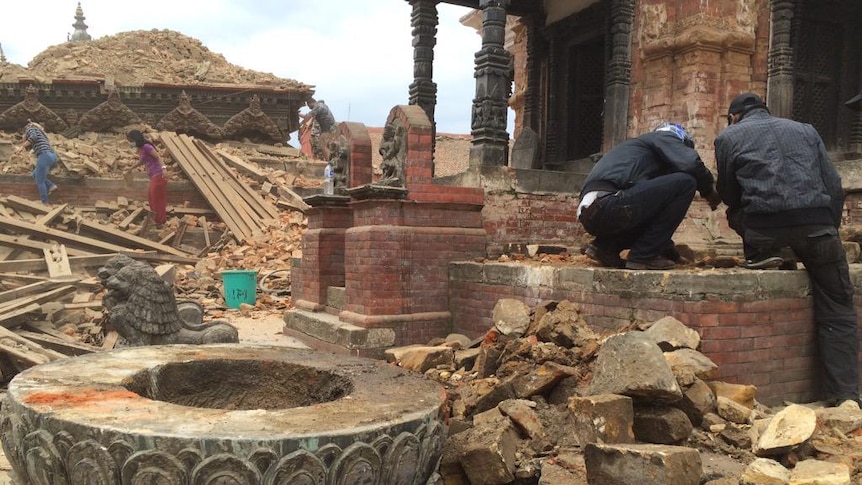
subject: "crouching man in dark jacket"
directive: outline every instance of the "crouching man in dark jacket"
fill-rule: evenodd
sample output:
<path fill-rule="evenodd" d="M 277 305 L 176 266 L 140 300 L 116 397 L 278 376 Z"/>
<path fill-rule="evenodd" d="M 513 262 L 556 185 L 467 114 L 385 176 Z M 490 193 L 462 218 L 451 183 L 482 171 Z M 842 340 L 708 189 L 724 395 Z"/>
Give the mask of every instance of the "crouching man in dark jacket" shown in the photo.
<path fill-rule="evenodd" d="M 810 280 L 820 355 L 826 370 L 824 384 L 825 398 L 839 403 L 845 400 L 858 402 L 859 394 L 857 317 L 853 301 L 853 286 L 850 280 L 848 263 L 838 232 L 843 208 L 844 196 L 840 176 L 828 156 L 821 137 L 811 125 L 772 116 L 760 97 L 752 92 L 738 95 L 732 102 L 728 112 L 729 126 L 714 140 L 718 175 L 717 190 L 727 207 L 728 224 L 742 237 L 746 260 L 744 266 L 751 269 L 777 268 L 784 262 L 779 251 L 789 247 L 806 268 Z"/>
<path fill-rule="evenodd" d="M 605 266 L 631 269 L 664 270 L 673 268 L 680 257 L 672 240 L 672 236 L 684 218 L 693 199 L 696 189 L 708 202 L 714 211 L 720 202 L 714 187 L 714 179 L 694 148 L 694 141 L 686 130 L 676 123 L 663 123 L 654 131 L 626 141 L 616 146 L 599 160 L 586 179 L 581 192 L 577 215 L 584 228 L 596 239 L 585 248 L 585 254 Z M 619 253 L 625 249 L 630 249 L 627 260 L 623 261 Z"/>

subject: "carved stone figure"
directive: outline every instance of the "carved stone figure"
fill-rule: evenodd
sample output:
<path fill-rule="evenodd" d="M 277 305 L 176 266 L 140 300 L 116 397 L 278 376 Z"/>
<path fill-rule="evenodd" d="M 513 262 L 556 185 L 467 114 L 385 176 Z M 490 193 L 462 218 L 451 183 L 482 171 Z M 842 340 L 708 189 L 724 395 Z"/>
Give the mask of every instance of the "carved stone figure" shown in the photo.
<path fill-rule="evenodd" d="M 382 159 L 381 168 L 383 172 L 382 176 L 376 184 L 397 187 L 403 187 L 405 184 L 404 173 L 404 168 L 406 153 L 406 131 L 400 124 L 392 122 L 385 126 L 379 150 Z"/>
<path fill-rule="evenodd" d="M 349 184 L 350 160 L 350 153 L 347 140 L 342 134 L 329 142 L 330 159 L 333 167 L 334 177 L 334 190 L 336 194 L 343 195 Z"/>
<path fill-rule="evenodd" d="M 237 329 L 223 320 L 216 320 L 199 325 L 194 325 L 183 321 L 178 311 L 175 296 L 169 284 L 160 277 L 152 267 L 143 262 L 139 262 L 125 255 L 116 255 L 97 271 L 101 282 L 107 291 L 103 299 L 103 305 L 108 311 L 108 320 L 113 327 L 125 340 L 129 346 L 178 344 L 237 343 L 238 339 Z"/>

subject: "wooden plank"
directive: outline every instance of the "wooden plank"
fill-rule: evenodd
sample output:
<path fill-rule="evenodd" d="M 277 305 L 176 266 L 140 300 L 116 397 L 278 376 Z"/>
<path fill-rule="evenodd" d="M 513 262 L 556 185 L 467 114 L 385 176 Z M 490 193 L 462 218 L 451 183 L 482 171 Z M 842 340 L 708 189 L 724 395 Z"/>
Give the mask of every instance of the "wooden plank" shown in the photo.
<path fill-rule="evenodd" d="M 68 256 L 63 245 L 54 245 L 54 247 L 44 249 L 45 260 L 48 267 L 49 276 L 53 279 L 55 278 L 68 277 L 72 276 L 71 268 L 69 263 Z"/>
<path fill-rule="evenodd" d="M 22 235 L 16 236 L 12 236 L 0 234 L 0 245 L 16 249 L 23 250 L 39 254 L 43 253 L 47 249 L 51 249 L 53 245 L 48 243 L 31 239 L 27 236 Z M 94 255 L 95 253 L 79 249 L 67 248 L 66 251 L 68 255 L 75 256 L 87 256 Z"/>
<path fill-rule="evenodd" d="M 200 141 L 181 134 L 180 139 L 189 146 L 190 151 L 194 153 L 195 159 L 202 169 L 210 176 L 210 180 L 220 182 L 215 188 L 215 192 L 221 194 L 222 200 L 226 202 L 231 210 L 237 213 L 241 223 L 246 225 L 250 229 L 251 237 L 255 235 L 260 228 L 257 222 L 259 215 L 242 193 L 239 182 L 235 176 L 219 158 L 215 155 Z"/>
<path fill-rule="evenodd" d="M 36 303 L 31 303 L 9 311 L 0 311 L 0 326 L 13 326 L 16 320 L 22 316 L 31 313 L 40 312 L 41 306 Z"/>
<path fill-rule="evenodd" d="M 257 214 L 260 217 L 264 219 L 273 219 L 278 217 L 279 213 L 277 209 L 263 198 L 260 194 L 234 175 L 230 170 L 224 159 L 219 157 L 211 150 L 199 140 L 194 140 L 196 145 L 200 150 L 211 162 L 216 167 L 228 177 L 232 186 Z"/>
<path fill-rule="evenodd" d="M 149 240 L 145 238 L 129 234 L 115 229 L 112 226 L 84 220 L 78 221 L 79 227 L 95 233 L 106 238 L 124 242 L 124 246 L 133 249 L 147 249 L 177 256 L 188 256 L 188 254 L 175 248 Z"/>
<path fill-rule="evenodd" d="M 195 265 L 198 261 L 198 258 L 159 254 L 150 252 L 121 251 L 116 253 L 111 253 L 88 256 L 70 257 L 69 261 L 72 268 L 90 268 L 104 265 L 107 261 L 118 254 L 124 254 L 137 260 L 153 262 L 187 264 Z M 47 271 L 47 264 L 43 258 L 38 259 L 32 259 L 0 262 L 0 275 L 7 272 L 16 271 Z"/>
<path fill-rule="evenodd" d="M 108 333 L 104 339 L 101 348 L 104 350 L 109 350 L 114 348 L 120 336 L 117 331 L 112 330 L 108 332 Z"/>
<path fill-rule="evenodd" d="M 0 227 L 4 228 L 13 232 L 21 233 L 47 240 L 54 240 L 65 245 L 78 248 L 96 253 L 105 252 L 112 252 L 112 253 L 129 250 L 129 248 L 66 232 L 5 217 L 0 216 Z"/>
<path fill-rule="evenodd" d="M 212 180 L 212 176 L 202 168 L 189 147 L 184 143 L 174 133 L 165 133 L 160 136 L 163 142 L 172 156 L 221 219 L 228 227 L 236 240 L 242 242 L 254 233 L 250 227 L 230 205 L 230 201 L 225 200 L 218 183 Z"/>
<path fill-rule="evenodd" d="M 0 292 L 0 304 L 11 301 L 33 294 L 50 290 L 62 285 L 62 282 L 44 280 L 16 288 Z"/>
<path fill-rule="evenodd" d="M 46 357 L 49 361 L 68 357 L 65 355 L 50 349 L 47 349 L 38 344 L 27 339 L 4 327 L 0 327 L 0 339 L 9 339 L 24 347 L 29 351 Z"/>
<path fill-rule="evenodd" d="M 73 341 L 77 342 L 77 340 L 70 336 L 60 331 L 50 322 L 42 320 L 31 320 L 33 321 L 28 321 L 21 324 L 21 328 L 29 330 L 35 333 L 39 333 L 53 336 L 53 337 L 69 341 Z"/>
<path fill-rule="evenodd" d="M 48 281 L 48 277 L 40 276 L 19 274 L 11 273 L 0 273 L 0 281 L 3 284 L 8 284 L 7 280 L 10 281 L 14 281 L 20 284 L 29 284 L 44 281 Z"/>
<path fill-rule="evenodd" d="M 0 306 L 0 313 L 6 314 L 6 313 L 18 311 L 19 309 L 29 307 L 30 305 L 37 304 L 37 306 L 43 303 L 60 300 L 64 296 L 75 291 L 75 286 L 71 285 L 66 285 L 34 295 L 21 297 L 4 303 Z"/>
<path fill-rule="evenodd" d="M 181 220 L 178 225 L 176 230 L 176 234 L 172 242 L 171 241 L 171 246 L 178 249 L 181 245 L 184 237 L 187 231 L 188 225 L 185 220 Z"/>
<path fill-rule="evenodd" d="M 220 156 L 231 166 L 240 172 L 259 182 L 265 182 L 268 176 L 266 172 L 256 165 L 249 163 L 231 154 L 219 149 L 215 152 Z"/>
<path fill-rule="evenodd" d="M 144 208 L 142 207 L 135 210 L 121 222 L 118 226 L 120 229 L 125 230 L 144 212 Z"/>
<path fill-rule="evenodd" d="M 209 231 L 209 226 L 207 220 L 205 216 L 201 216 L 198 221 L 203 231 L 205 247 L 210 247 L 211 243 Z"/>
<path fill-rule="evenodd" d="M 35 201 L 14 195 L 10 195 L 5 198 L 5 204 L 19 211 L 28 212 L 34 215 L 39 216 L 49 215 L 42 224 L 50 223 L 66 210 L 68 204 L 64 204 L 51 208 Z"/>
<path fill-rule="evenodd" d="M 103 304 L 101 300 L 96 301 L 85 302 L 73 303 L 67 303 L 63 305 L 63 310 L 69 310 L 92 309 L 97 310 L 103 308 Z"/>
<path fill-rule="evenodd" d="M 66 356 L 72 356 L 83 355 L 103 350 L 101 348 L 64 339 L 48 334 L 32 332 L 18 329 L 15 333 L 47 349 L 53 350 Z"/>
<path fill-rule="evenodd" d="M 179 216 L 189 215 L 198 216 L 209 216 L 216 215 L 215 211 L 210 208 L 196 208 L 190 207 L 172 206 L 167 209 L 167 212 Z"/>
<path fill-rule="evenodd" d="M 48 357 L 32 351 L 20 345 L 16 345 L 17 342 L 8 342 L 1 338 L 0 339 L 0 352 L 4 352 L 14 359 L 23 363 L 27 366 L 33 366 L 49 362 L 52 360 Z"/>
<path fill-rule="evenodd" d="M 296 206 L 300 211 L 304 212 L 311 207 L 310 205 L 305 202 L 301 196 L 300 196 L 294 191 L 288 187 L 280 185 L 277 188 L 279 195 L 283 198 L 288 200 L 290 204 Z"/>

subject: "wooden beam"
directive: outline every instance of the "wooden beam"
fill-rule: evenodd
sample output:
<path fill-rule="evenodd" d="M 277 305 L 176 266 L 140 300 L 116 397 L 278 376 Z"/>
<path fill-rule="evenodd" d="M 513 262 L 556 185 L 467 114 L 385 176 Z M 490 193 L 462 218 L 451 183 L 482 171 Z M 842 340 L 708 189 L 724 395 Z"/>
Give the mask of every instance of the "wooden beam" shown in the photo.
<path fill-rule="evenodd" d="M 0 304 L 18 299 L 34 293 L 38 293 L 56 288 L 64 284 L 65 283 L 46 280 L 44 280 L 16 288 L 0 292 Z"/>
<path fill-rule="evenodd" d="M 213 180 L 212 175 L 206 172 L 190 147 L 183 140 L 173 133 L 163 133 L 160 137 L 168 150 L 192 182 L 230 230 L 236 240 L 241 242 L 253 235 L 253 230 L 246 220 L 232 207 L 231 202 L 224 197 L 218 181 Z"/>
<path fill-rule="evenodd" d="M 211 163 L 227 176 L 229 181 L 233 188 L 248 204 L 256 213 L 260 219 L 276 219 L 279 215 L 278 209 L 264 199 L 260 194 L 234 175 L 229 169 L 223 158 L 219 157 L 214 153 L 199 140 L 194 140 L 195 144 Z"/>
<path fill-rule="evenodd" d="M 46 362 L 67 357 L 67 356 L 51 349 L 47 349 L 9 330 L 4 327 L 0 327 L 0 337 L 11 340 L 23 347 L 29 352 L 38 355 L 44 356 Z"/>
<path fill-rule="evenodd" d="M 259 182 L 263 182 L 267 180 L 268 176 L 267 173 L 255 165 L 247 162 L 231 154 L 219 149 L 215 152 L 220 156 L 231 166 L 245 175 Z"/>
<path fill-rule="evenodd" d="M 75 291 L 75 286 L 71 285 L 66 285 L 31 296 L 25 296 L 3 303 L 0 307 L 0 313 L 4 314 L 16 311 L 34 304 L 40 305 L 49 301 L 55 301 L 68 294 Z"/>
<path fill-rule="evenodd" d="M 165 263 L 169 262 L 173 263 L 194 265 L 198 262 L 198 258 L 140 252 L 130 251 L 121 251 L 114 253 L 110 253 L 87 256 L 70 257 L 69 261 L 72 268 L 90 268 L 104 265 L 107 261 L 118 254 L 124 254 L 134 259 L 144 261 Z M 33 259 L 10 261 L 0 261 L 0 274 L 15 271 L 47 271 L 47 264 L 43 258 L 38 259 Z"/>
<path fill-rule="evenodd" d="M 117 241 L 123 241 L 125 247 L 132 249 L 147 249 L 177 256 L 188 256 L 188 254 L 175 248 L 149 240 L 145 238 L 129 234 L 122 231 L 116 230 L 111 226 L 84 220 L 78 221 L 79 227 L 95 233 L 105 238 Z"/>
<path fill-rule="evenodd" d="M 21 221 L 11 218 L 0 216 L 0 227 L 4 228 L 13 232 L 21 233 L 41 238 L 45 240 L 53 240 L 67 245 L 96 253 L 105 252 L 116 252 L 128 250 L 128 248 L 94 239 L 73 234 L 47 227 Z"/>
<path fill-rule="evenodd" d="M 80 343 L 58 337 L 53 335 L 22 330 L 17 330 L 15 333 L 43 347 L 60 353 L 67 356 L 74 356 L 97 352 L 103 350 L 98 347 Z"/>
<path fill-rule="evenodd" d="M 16 236 L 0 235 L 0 246 L 3 246 L 32 252 L 36 254 L 42 253 L 45 249 L 50 249 L 53 245 L 48 243 L 31 239 L 27 236 L 22 235 Z M 96 253 L 83 250 L 71 248 L 66 248 L 67 254 L 74 256 L 88 256 Z"/>
<path fill-rule="evenodd" d="M 13 326 L 16 324 L 16 320 L 22 316 L 40 311 L 41 307 L 38 303 L 32 303 L 20 307 L 16 309 L 11 309 L 8 311 L 4 311 L 0 310 L 0 326 L 5 327 Z"/>
<path fill-rule="evenodd" d="M 209 231 L 209 226 L 207 220 L 205 216 L 201 216 L 199 219 L 199 223 L 203 230 L 204 239 L 205 247 L 210 247 L 211 243 Z"/>
<path fill-rule="evenodd" d="M 121 222 L 118 226 L 121 229 L 126 230 L 141 214 L 145 209 L 142 207 L 135 210 Z"/>

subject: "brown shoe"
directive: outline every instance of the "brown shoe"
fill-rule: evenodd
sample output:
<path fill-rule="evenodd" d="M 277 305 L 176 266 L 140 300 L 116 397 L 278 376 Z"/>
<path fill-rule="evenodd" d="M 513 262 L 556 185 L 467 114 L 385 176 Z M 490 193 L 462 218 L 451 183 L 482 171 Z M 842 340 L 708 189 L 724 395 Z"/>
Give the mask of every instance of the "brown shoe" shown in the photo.
<path fill-rule="evenodd" d="M 619 252 L 615 253 L 611 250 L 605 249 L 594 244 L 590 244 L 584 248 L 583 253 L 592 259 L 602 264 L 602 266 L 614 268 L 623 268 L 625 264 L 624 260 L 620 257 Z"/>
<path fill-rule="evenodd" d="M 667 270 L 672 269 L 677 265 L 673 261 L 659 256 L 658 256 L 646 261 L 636 261 L 628 260 L 625 264 L 625 269 L 636 270 Z"/>

